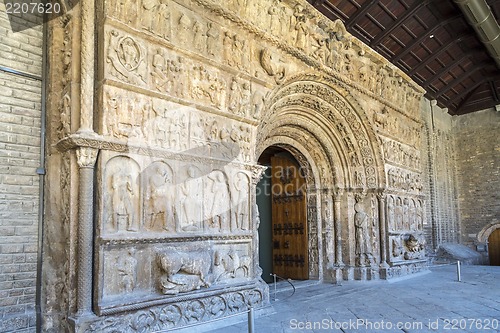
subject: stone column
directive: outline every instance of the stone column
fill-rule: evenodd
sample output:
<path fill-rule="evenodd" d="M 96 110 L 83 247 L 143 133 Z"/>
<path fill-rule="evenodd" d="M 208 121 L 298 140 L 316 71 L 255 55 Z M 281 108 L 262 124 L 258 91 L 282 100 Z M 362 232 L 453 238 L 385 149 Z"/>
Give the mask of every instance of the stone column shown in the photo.
<path fill-rule="evenodd" d="M 92 305 L 92 283 L 93 261 L 93 231 L 94 233 L 93 219 L 94 168 L 97 156 L 98 150 L 93 148 L 83 147 L 79 147 L 76 151 L 79 170 L 79 187 L 78 228 L 78 253 L 77 262 L 78 266 L 77 285 L 77 316 L 81 316 L 91 313 Z"/>
<path fill-rule="evenodd" d="M 344 265 L 342 258 L 342 246 L 341 223 L 341 198 L 343 193 L 343 189 L 337 189 L 334 193 L 334 221 L 335 243 L 335 262 L 336 266 L 343 267 Z"/>
<path fill-rule="evenodd" d="M 81 56 L 81 65 L 80 108 L 80 126 L 77 132 L 89 132 L 93 133 L 93 119 L 94 89 L 95 70 L 94 63 L 95 63 L 94 54 L 95 37 L 94 30 L 95 0 L 81 0 Z"/>
<path fill-rule="evenodd" d="M 262 273 L 262 270 L 259 263 L 259 241 L 258 230 L 260 222 L 260 218 L 258 214 L 258 207 L 256 201 L 256 189 L 257 185 L 262 178 L 267 167 L 257 165 L 253 167 L 252 172 L 250 191 L 249 196 L 251 199 L 250 204 L 253 208 L 252 217 L 252 231 L 254 236 L 253 239 L 252 246 L 254 250 L 254 278 L 258 279 Z"/>
<path fill-rule="evenodd" d="M 324 250 L 326 262 L 326 269 L 331 269 L 335 267 L 336 261 L 336 250 L 335 243 L 334 234 L 336 234 L 335 229 L 335 223 L 333 203 L 332 197 L 333 195 L 331 189 L 325 189 L 323 194 L 323 215 L 322 217 L 324 222 L 323 226 L 324 242 Z"/>
<path fill-rule="evenodd" d="M 379 217 L 380 249 L 380 267 L 385 268 L 389 267 L 387 263 L 387 255 L 388 251 L 387 244 L 387 230 L 386 225 L 387 227 L 386 214 L 386 194 L 380 191 L 377 195 L 379 206 Z"/>

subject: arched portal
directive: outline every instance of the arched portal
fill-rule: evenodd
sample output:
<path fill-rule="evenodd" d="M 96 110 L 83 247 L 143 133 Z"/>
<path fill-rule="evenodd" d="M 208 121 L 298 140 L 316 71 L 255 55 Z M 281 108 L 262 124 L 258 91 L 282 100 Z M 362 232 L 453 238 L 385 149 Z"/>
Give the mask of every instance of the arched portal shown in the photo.
<path fill-rule="evenodd" d="M 487 245 L 487 249 L 489 261 L 490 265 L 500 266 L 500 223 L 490 223 L 481 230 L 478 234 L 477 240 L 479 244 Z"/>
<path fill-rule="evenodd" d="M 267 167 L 264 176 L 257 185 L 256 199 L 260 216 L 259 239 L 259 261 L 263 272 L 262 276 L 267 282 L 271 281 L 270 274 L 276 274 L 283 278 L 290 278 L 294 280 L 305 280 L 311 278 L 317 278 L 318 262 L 309 262 L 309 243 L 308 238 L 309 234 L 306 203 L 307 191 L 306 175 L 308 171 L 297 160 L 292 153 L 285 148 L 276 146 L 266 148 L 260 157 L 258 163 Z"/>
<path fill-rule="evenodd" d="M 491 233 L 488 239 L 488 251 L 489 255 L 490 265 L 495 266 L 500 266 L 500 229 L 497 229 Z"/>
<path fill-rule="evenodd" d="M 354 211 L 354 203 L 360 202 L 368 207 L 375 194 L 385 182 L 383 161 L 376 137 L 362 108 L 350 94 L 338 83 L 314 74 L 304 74 L 291 79 L 274 91 L 268 98 L 262 122 L 258 127 L 256 157 L 260 157 L 267 147 L 281 147 L 293 155 L 305 172 L 307 191 L 306 203 L 308 224 L 310 276 L 326 280 L 338 280 L 352 277 L 352 270 L 344 269 L 346 264 L 348 267 L 363 266 L 385 261 L 386 249 L 385 222 L 368 227 L 362 231 L 367 237 L 361 238 L 369 242 L 377 243 L 377 248 L 368 255 L 370 262 L 360 262 L 356 257 L 361 255 L 354 250 L 355 228 L 351 222 Z"/>

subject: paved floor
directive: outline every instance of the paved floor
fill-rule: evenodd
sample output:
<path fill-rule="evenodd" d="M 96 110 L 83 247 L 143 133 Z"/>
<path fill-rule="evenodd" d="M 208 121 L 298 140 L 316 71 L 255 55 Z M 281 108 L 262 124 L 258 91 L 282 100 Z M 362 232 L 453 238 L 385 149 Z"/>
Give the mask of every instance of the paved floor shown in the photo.
<path fill-rule="evenodd" d="M 428 274 L 420 274 L 412 278 L 393 282 L 382 281 L 368 282 L 347 282 L 340 286 L 329 284 L 319 284 L 311 281 L 299 282 L 295 294 L 291 296 L 292 290 L 281 285 L 277 297 L 277 301 L 273 301 L 273 288 L 271 288 L 271 302 L 270 315 L 262 315 L 255 318 L 255 332 L 343 332 L 347 333 L 384 332 L 451 332 L 500 332 L 500 267 L 480 266 L 462 266 L 462 282 L 457 282 L 456 266 L 433 267 Z M 210 331 L 220 333 L 248 333 L 247 323 L 244 322 Z"/>

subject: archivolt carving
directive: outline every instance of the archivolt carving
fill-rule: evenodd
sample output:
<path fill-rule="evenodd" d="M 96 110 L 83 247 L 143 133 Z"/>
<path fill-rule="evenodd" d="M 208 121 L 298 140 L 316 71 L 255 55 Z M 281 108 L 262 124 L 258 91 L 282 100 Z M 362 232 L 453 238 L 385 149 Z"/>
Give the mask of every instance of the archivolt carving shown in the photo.
<path fill-rule="evenodd" d="M 385 179 L 382 158 L 378 142 L 372 128 L 366 125 L 369 123 L 359 104 L 344 90 L 340 87 L 334 86 L 334 82 L 326 80 L 316 74 L 297 76 L 272 94 L 266 104 L 266 111 L 263 117 L 263 122 L 259 129 L 257 142 L 262 142 L 280 127 L 292 126 L 304 129 L 308 123 L 312 126 L 310 131 L 306 135 L 315 137 L 334 154 L 340 154 L 346 178 L 353 187 L 375 187 Z"/>

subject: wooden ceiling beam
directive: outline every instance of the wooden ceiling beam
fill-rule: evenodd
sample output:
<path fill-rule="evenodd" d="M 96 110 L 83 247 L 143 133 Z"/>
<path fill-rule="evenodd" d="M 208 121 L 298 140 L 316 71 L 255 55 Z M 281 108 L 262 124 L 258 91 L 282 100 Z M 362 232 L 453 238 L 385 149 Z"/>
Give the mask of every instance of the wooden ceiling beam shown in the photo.
<path fill-rule="evenodd" d="M 462 15 L 458 15 L 447 19 L 437 24 L 425 34 L 423 34 L 418 38 L 414 40 L 411 44 L 407 45 L 405 49 L 400 54 L 395 57 L 392 58 L 391 61 L 393 64 L 398 62 L 411 51 L 414 47 L 418 45 L 435 33 L 438 29 L 442 28 L 442 27 L 459 20 L 463 20 L 464 19 Z"/>
<path fill-rule="evenodd" d="M 454 59 L 452 64 L 446 67 L 441 68 L 441 70 L 437 71 L 434 75 L 424 81 L 428 82 L 424 85 L 424 89 L 432 84 L 435 80 L 439 79 L 442 75 L 448 72 L 451 72 L 454 68 L 459 66 L 464 60 L 469 58 L 473 56 L 476 52 L 467 52 L 463 54 L 457 59 Z M 475 65 L 470 69 L 472 70 L 477 68 L 478 67 L 482 67 L 477 64 L 473 64 Z M 469 71 L 469 69 L 466 70 Z"/>
<path fill-rule="evenodd" d="M 388 27 L 385 28 L 382 33 L 378 35 L 370 42 L 370 46 L 373 48 L 376 46 L 393 32 L 397 28 L 405 21 L 410 17 L 414 15 L 417 11 L 426 6 L 431 0 L 425 0 L 423 1 L 417 1 L 413 3 L 413 5 L 406 9 L 403 15 L 395 21 Z"/>
<path fill-rule="evenodd" d="M 482 69 L 483 67 L 479 65 L 475 65 L 472 69 L 468 70 L 461 75 L 460 75 L 450 82 L 445 84 L 447 85 L 444 88 L 440 89 L 438 93 L 436 94 L 436 98 L 440 97 L 457 85 L 459 82 L 463 81 L 466 77 L 470 77 L 471 76 L 476 72 Z"/>
<path fill-rule="evenodd" d="M 349 29 L 351 28 L 357 23 L 358 19 L 365 15 L 369 10 L 371 8 L 376 4 L 376 2 L 368 0 L 363 3 L 361 7 L 359 7 L 355 14 L 350 17 L 346 25 L 346 28 Z"/>
<path fill-rule="evenodd" d="M 452 104 L 456 102 L 461 98 L 463 98 L 462 102 L 460 102 L 459 107 L 456 108 L 459 109 L 460 105 L 463 105 L 463 102 L 469 99 L 473 94 L 479 87 L 481 85 L 488 81 L 491 78 L 484 78 L 483 80 L 479 81 L 475 84 L 472 85 L 465 90 L 460 94 L 458 94 L 454 97 L 449 100 L 450 104 Z"/>
<path fill-rule="evenodd" d="M 496 102 L 500 103 L 500 97 L 497 91 L 496 81 L 492 80 L 490 82 L 490 89 L 491 89 L 494 102 Z"/>
<path fill-rule="evenodd" d="M 449 39 L 445 44 L 441 45 L 441 46 L 437 52 L 433 53 L 422 61 L 416 66 L 411 70 L 408 73 L 409 76 L 413 76 L 413 75 L 433 61 L 445 52 L 452 46 L 456 44 L 459 44 L 466 40 L 474 37 L 475 35 L 471 34 L 467 34 L 460 37 L 456 39 Z"/>

